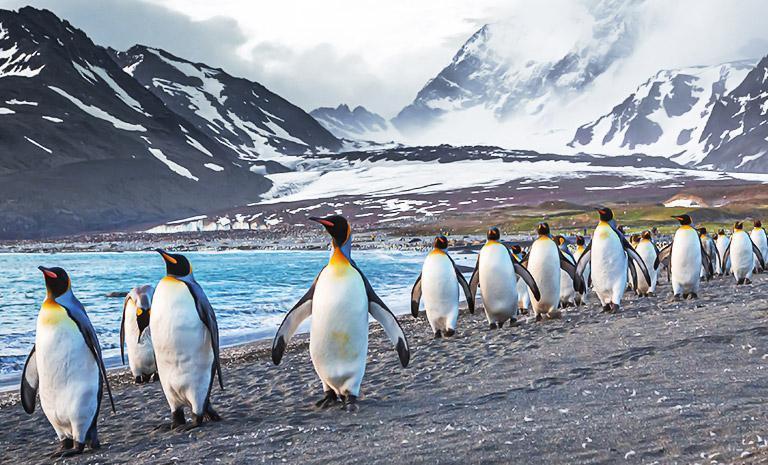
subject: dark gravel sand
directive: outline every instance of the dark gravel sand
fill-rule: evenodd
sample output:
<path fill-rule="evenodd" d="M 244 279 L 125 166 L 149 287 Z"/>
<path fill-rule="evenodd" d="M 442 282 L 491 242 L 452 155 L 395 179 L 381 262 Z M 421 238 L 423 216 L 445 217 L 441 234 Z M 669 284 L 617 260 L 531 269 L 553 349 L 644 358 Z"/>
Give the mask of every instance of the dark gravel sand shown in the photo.
<path fill-rule="evenodd" d="M 736 288 L 732 279 L 719 279 L 705 285 L 697 302 L 669 302 L 669 286 L 660 287 L 661 297 L 641 300 L 630 296 L 622 314 L 600 314 L 593 297 L 588 308 L 566 312 L 561 320 L 524 323 L 518 328 L 489 331 L 480 315 L 463 315 L 457 337 L 433 341 L 426 321 L 402 316 L 413 353 L 410 368 L 401 369 L 379 326 L 373 325 L 368 366 L 359 413 L 349 414 L 337 409 L 318 411 L 312 405 L 323 393 L 310 361 L 305 338 L 290 346 L 280 367 L 273 366 L 264 343 L 229 349 L 225 354 L 226 391 L 214 390 L 213 403 L 225 419 L 190 432 L 152 431 L 170 418 L 159 384 L 137 386 L 130 384 L 125 370 L 112 373 L 118 414 L 103 409 L 99 424 L 103 448 L 65 463 L 510 463 L 529 464 L 578 463 L 768 463 L 768 369 L 768 277 L 758 276 L 754 285 Z M 47 456 L 56 446 L 54 433 L 39 408 L 32 417 L 24 414 L 15 394 L 5 396 L 0 412 L 0 463 L 51 463 Z"/>

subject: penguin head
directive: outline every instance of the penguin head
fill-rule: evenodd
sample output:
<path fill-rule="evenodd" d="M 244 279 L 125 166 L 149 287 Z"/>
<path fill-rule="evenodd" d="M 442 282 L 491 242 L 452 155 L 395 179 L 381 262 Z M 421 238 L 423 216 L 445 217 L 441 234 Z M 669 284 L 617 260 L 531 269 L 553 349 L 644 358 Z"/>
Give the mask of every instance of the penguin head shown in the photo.
<path fill-rule="evenodd" d="M 500 232 L 499 228 L 494 226 L 494 227 L 489 228 L 488 232 L 487 233 L 487 239 L 490 240 L 498 241 L 500 238 Z"/>
<path fill-rule="evenodd" d="M 705 227 L 701 227 L 697 229 L 700 236 L 706 236 L 707 234 L 707 230 Z"/>
<path fill-rule="evenodd" d="M 577 235 L 576 238 L 576 245 L 578 246 L 582 246 L 582 248 L 585 244 L 585 240 L 583 236 L 579 235 Z"/>
<path fill-rule="evenodd" d="M 632 234 L 630 237 L 630 243 L 633 244 L 637 244 L 640 242 L 641 238 L 642 237 L 638 234 Z"/>
<path fill-rule="evenodd" d="M 139 339 L 143 331 L 150 325 L 151 303 L 153 292 L 151 286 L 140 286 L 135 288 L 128 294 L 127 299 L 131 299 L 134 303 L 136 308 L 136 315 L 137 325 L 139 329 Z"/>
<path fill-rule="evenodd" d="M 443 235 L 439 235 L 435 237 L 433 244 L 436 249 L 444 250 L 447 249 L 448 245 L 448 239 Z"/>
<path fill-rule="evenodd" d="M 647 240 L 651 240 L 652 238 L 652 236 L 651 231 L 647 230 L 646 230 L 642 232 L 641 237 L 643 239 Z"/>
<path fill-rule="evenodd" d="M 549 223 L 543 222 L 537 225 L 536 231 L 539 236 L 550 236 L 550 228 L 548 224 Z"/>
<path fill-rule="evenodd" d="M 567 242 L 564 236 L 560 235 L 558 235 L 553 238 L 558 246 L 561 247 L 567 243 Z"/>
<path fill-rule="evenodd" d="M 762 228 L 762 225 L 761 220 L 755 220 L 754 223 L 754 228 L 758 229 Z"/>
<path fill-rule="evenodd" d="M 343 216 L 337 215 L 333 215 L 323 218 L 313 217 L 309 217 L 310 220 L 319 223 L 324 226 L 326 230 L 331 236 L 335 246 L 341 248 L 351 239 L 351 227 L 347 220 Z"/>
<path fill-rule="evenodd" d="M 190 275 L 192 272 L 192 266 L 186 257 L 180 254 L 172 254 L 162 249 L 157 248 L 156 251 L 161 255 L 165 262 L 166 266 L 167 275 L 172 276 L 182 277 Z"/>
<path fill-rule="evenodd" d="M 599 216 L 601 221 L 609 222 L 609 221 L 613 220 L 613 213 L 611 209 L 607 207 L 601 207 L 603 206 L 599 207 L 596 207 L 597 212 L 598 210 Z"/>
<path fill-rule="evenodd" d="M 70 279 L 65 270 L 59 267 L 47 268 L 39 265 L 38 269 L 43 273 L 46 285 L 46 288 L 50 297 L 54 299 L 66 293 L 70 286 Z"/>
<path fill-rule="evenodd" d="M 734 228 L 733 226 L 734 231 L 738 230 L 742 230 L 743 228 L 743 222 L 739 221 L 738 221 L 734 224 Z"/>
<path fill-rule="evenodd" d="M 522 248 L 520 245 L 516 244 L 510 246 L 510 250 L 515 254 L 518 255 L 522 253 Z"/>
<path fill-rule="evenodd" d="M 690 216 L 686 214 L 682 215 L 676 216 L 672 216 L 672 218 L 674 218 L 678 220 L 680 224 L 681 225 L 685 226 L 686 225 L 690 225 L 692 224 L 692 220 Z"/>

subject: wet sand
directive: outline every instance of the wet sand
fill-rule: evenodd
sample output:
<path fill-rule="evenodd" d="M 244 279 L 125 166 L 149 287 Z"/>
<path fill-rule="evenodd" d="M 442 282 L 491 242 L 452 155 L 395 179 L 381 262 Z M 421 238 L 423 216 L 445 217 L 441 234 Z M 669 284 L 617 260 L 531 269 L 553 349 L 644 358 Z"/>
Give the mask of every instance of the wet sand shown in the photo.
<path fill-rule="evenodd" d="M 641 299 L 628 295 L 621 314 L 601 314 L 592 295 L 588 306 L 565 312 L 562 319 L 541 322 L 525 321 L 519 327 L 490 331 L 482 315 L 461 315 L 456 337 L 434 341 L 425 318 L 401 317 L 412 351 L 411 365 L 403 370 L 377 323 L 372 326 L 368 365 L 359 412 L 352 414 L 336 409 L 320 411 L 312 406 L 323 394 L 310 360 L 305 336 L 293 340 L 280 366 L 273 366 L 265 342 L 228 349 L 224 354 L 225 392 L 214 388 L 212 400 L 224 420 L 186 433 L 152 429 L 171 420 L 159 383 L 135 386 L 124 369 L 110 374 L 118 413 L 103 408 L 99 422 L 102 449 L 58 463 L 305 463 L 518 463 L 522 464 L 585 463 L 768 463 L 768 342 L 768 276 L 760 275 L 751 286 L 736 287 L 731 277 L 704 284 L 699 301 L 669 302 L 669 286 L 663 283 L 656 298 Z M 23 412 L 15 393 L 3 395 L 0 410 L 0 463 L 31 464 L 55 462 L 47 457 L 57 445 L 54 432 L 39 409 L 30 417 Z"/>

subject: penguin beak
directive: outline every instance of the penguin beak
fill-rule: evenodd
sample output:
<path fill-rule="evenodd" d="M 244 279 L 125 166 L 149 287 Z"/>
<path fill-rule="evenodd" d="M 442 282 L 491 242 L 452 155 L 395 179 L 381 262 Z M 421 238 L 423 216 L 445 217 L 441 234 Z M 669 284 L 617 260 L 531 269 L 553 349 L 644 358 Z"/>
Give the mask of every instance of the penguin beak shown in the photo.
<path fill-rule="evenodd" d="M 326 227 L 333 227 L 334 223 L 328 220 L 316 217 L 309 217 L 308 219 L 315 222 L 319 223 Z"/>
<path fill-rule="evenodd" d="M 154 250 L 159 253 L 163 258 L 166 262 L 173 264 L 177 264 L 177 260 L 171 256 L 166 252 L 162 249 L 157 248 L 159 249 Z"/>
<path fill-rule="evenodd" d="M 56 279 L 58 278 L 57 274 L 49 269 L 42 266 L 37 267 L 47 278 Z"/>

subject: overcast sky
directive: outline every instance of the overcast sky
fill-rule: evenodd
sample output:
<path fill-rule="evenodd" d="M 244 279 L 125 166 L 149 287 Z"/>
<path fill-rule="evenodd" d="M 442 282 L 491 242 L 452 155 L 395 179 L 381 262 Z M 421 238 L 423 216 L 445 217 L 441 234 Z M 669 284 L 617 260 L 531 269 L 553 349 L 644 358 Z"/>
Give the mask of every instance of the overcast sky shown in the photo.
<path fill-rule="evenodd" d="M 573 14 L 572 1 L 554 0 L 519 1 L 511 0 L 214 0 L 47 0 L 33 1 L 0 0 L 2 7 L 15 9 L 26 4 L 47 8 L 84 30 L 95 42 L 124 50 L 135 43 L 160 47 L 185 58 L 223 68 L 230 73 L 256 80 L 309 111 L 318 106 L 335 106 L 339 103 L 361 104 L 390 118 L 413 99 L 420 88 L 446 65 L 464 42 L 484 23 L 514 19 L 518 21 L 554 21 Z M 648 0 L 644 13 L 643 42 L 634 61 L 640 83 L 647 70 L 696 64 L 706 64 L 768 54 L 768 1 L 758 0 L 709 1 L 705 0 Z M 589 0 L 598 4 L 610 0 Z"/>

